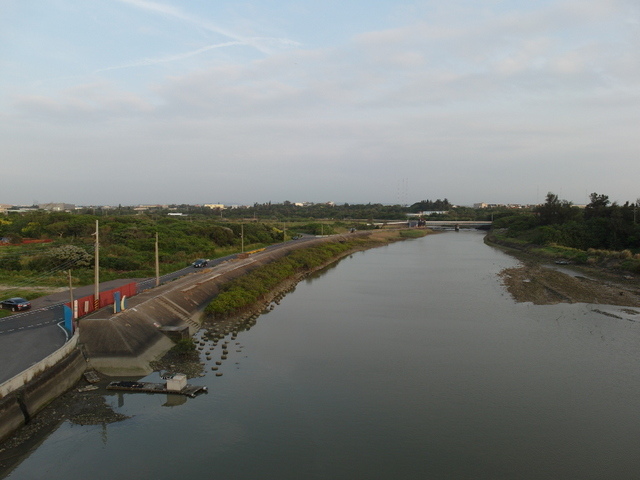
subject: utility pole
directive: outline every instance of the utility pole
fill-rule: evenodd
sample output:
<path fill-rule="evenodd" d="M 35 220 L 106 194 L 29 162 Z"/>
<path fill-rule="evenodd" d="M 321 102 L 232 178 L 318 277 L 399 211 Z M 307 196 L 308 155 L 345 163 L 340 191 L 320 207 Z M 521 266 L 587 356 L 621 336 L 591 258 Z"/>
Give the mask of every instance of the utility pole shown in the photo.
<path fill-rule="evenodd" d="M 94 309 L 97 310 L 100 304 L 100 300 L 99 267 L 99 223 L 96 219 L 95 243 L 94 266 Z"/>
<path fill-rule="evenodd" d="M 243 224 L 241 224 L 241 253 L 244 253 L 244 231 Z"/>
<path fill-rule="evenodd" d="M 155 239 L 155 270 L 156 276 L 155 287 L 159 286 L 160 282 L 159 269 L 159 247 L 158 236 L 158 232 L 156 232 Z"/>

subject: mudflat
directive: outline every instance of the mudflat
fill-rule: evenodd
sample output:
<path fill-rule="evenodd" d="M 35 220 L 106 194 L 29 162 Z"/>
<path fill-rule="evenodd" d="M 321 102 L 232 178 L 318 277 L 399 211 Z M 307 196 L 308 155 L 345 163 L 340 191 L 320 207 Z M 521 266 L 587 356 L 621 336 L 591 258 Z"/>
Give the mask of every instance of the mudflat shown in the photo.
<path fill-rule="evenodd" d="M 516 267 L 503 270 L 500 275 L 507 290 L 517 302 L 530 302 L 541 305 L 545 304 L 570 303 L 587 303 L 609 305 L 615 305 L 640 308 L 640 286 L 636 279 L 611 272 L 573 272 L 569 274 L 549 266 L 528 261 Z"/>

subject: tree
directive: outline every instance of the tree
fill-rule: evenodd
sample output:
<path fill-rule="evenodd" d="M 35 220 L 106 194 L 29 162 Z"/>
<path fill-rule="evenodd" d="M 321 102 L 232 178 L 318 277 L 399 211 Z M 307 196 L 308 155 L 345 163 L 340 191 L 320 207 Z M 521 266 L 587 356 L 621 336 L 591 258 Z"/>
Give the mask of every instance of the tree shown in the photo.
<path fill-rule="evenodd" d="M 537 207 L 535 211 L 539 216 L 540 225 L 548 225 L 561 224 L 574 218 L 579 214 L 578 209 L 573 207 L 572 203 L 568 201 L 559 199 L 559 197 L 551 192 L 548 192 L 545 203 Z"/>
<path fill-rule="evenodd" d="M 80 247 L 73 245 L 65 245 L 51 249 L 47 254 L 54 269 L 55 268 L 60 268 L 69 269 L 73 267 L 85 267 L 90 266 L 93 259 L 93 256 Z"/>
<path fill-rule="evenodd" d="M 587 220 L 592 218 L 603 217 L 609 216 L 609 208 L 608 206 L 610 202 L 607 195 L 602 195 L 595 193 L 590 194 L 590 202 L 585 208 L 585 217 Z"/>

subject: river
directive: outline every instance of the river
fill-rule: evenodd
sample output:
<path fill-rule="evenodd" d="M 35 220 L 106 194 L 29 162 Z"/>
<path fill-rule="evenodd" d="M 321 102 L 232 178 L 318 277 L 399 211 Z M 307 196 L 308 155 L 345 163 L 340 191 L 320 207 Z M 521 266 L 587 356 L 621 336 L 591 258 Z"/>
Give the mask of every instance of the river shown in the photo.
<path fill-rule="evenodd" d="M 545 306 L 514 303 L 501 284 L 496 273 L 517 263 L 514 259 L 484 244 L 478 232 L 451 232 L 398 243 L 359 253 L 300 283 L 274 310 L 261 316 L 250 330 L 240 332 L 216 377 L 210 369 L 220 353 L 220 346 L 207 364 L 207 375 L 189 382 L 207 385 L 210 393 L 191 399 L 142 394 L 107 395 L 107 401 L 116 411 L 132 416 L 128 420 L 103 426 L 60 425 L 6 479 L 172 479 L 176 478 L 257 479 L 582 479 L 638 478 L 640 474 L 640 414 L 640 324 L 618 312 L 622 319 L 602 314 L 603 307 L 584 304 Z M 158 381 L 156 373 L 144 380 Z"/>

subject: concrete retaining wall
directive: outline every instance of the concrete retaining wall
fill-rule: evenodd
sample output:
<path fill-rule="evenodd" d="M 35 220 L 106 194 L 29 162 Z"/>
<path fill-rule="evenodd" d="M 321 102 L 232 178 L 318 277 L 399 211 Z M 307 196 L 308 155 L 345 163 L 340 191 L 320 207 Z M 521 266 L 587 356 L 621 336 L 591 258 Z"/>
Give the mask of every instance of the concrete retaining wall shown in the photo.
<path fill-rule="evenodd" d="M 18 401 L 17 395 L 12 394 L 0 400 L 0 442 L 2 441 L 23 425 L 25 424 L 25 418 Z"/>
<path fill-rule="evenodd" d="M 73 350 L 71 354 L 63 359 L 53 367 L 48 370 L 27 384 L 18 394 L 21 399 L 27 415 L 33 416 L 50 402 L 76 384 L 86 369 L 87 363 L 82 354 L 79 350 Z"/>
<path fill-rule="evenodd" d="M 49 403 L 76 384 L 86 369 L 87 363 L 79 349 L 73 349 L 67 356 L 60 358 L 56 356 L 57 363 L 44 370 L 14 391 L 7 394 L 0 401 L 0 442 L 6 438 L 26 423 Z M 47 356 L 48 362 L 52 360 Z"/>

